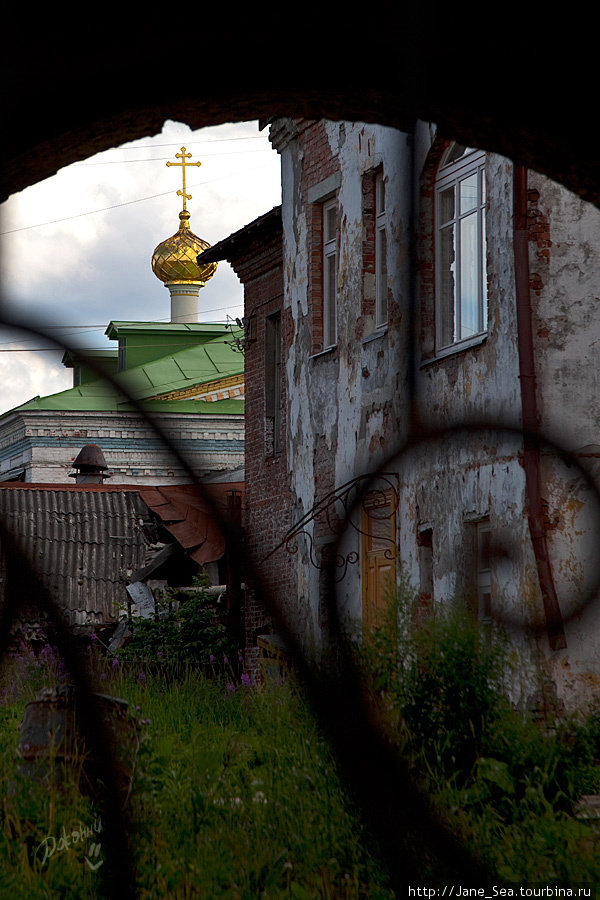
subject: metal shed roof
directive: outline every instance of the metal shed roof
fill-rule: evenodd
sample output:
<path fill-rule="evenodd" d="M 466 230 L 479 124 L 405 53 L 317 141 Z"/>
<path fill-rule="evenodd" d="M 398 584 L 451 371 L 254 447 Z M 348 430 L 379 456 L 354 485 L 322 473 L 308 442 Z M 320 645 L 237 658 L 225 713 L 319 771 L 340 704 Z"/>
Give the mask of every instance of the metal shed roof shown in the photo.
<path fill-rule="evenodd" d="M 97 484 L 52 485 L 11 483 L 0 483 L 0 517 L 45 585 L 65 612 L 71 626 L 116 622 L 120 604 L 127 601 L 126 587 L 133 572 L 143 569 L 150 557 L 142 525 L 151 521 L 154 513 L 179 545 L 198 565 L 220 559 L 226 549 L 224 539 L 211 514 L 210 508 L 193 485 L 145 486 Z M 244 492 L 244 482 L 220 482 L 206 485 L 205 489 L 220 513 L 227 515 L 229 493 L 233 492 L 241 498 Z M 0 598 L 3 593 L 9 562 L 0 545 Z"/>
<path fill-rule="evenodd" d="M 65 486 L 24 488 L 0 489 L 0 516 L 45 585 L 65 612 L 71 625 L 108 623 L 118 618 L 118 603 L 126 601 L 125 585 L 132 570 L 142 565 L 146 557 L 146 544 L 140 524 L 148 518 L 148 510 L 137 491 L 97 491 L 69 489 Z M 0 590 L 2 593 L 9 563 L 0 547 Z"/>

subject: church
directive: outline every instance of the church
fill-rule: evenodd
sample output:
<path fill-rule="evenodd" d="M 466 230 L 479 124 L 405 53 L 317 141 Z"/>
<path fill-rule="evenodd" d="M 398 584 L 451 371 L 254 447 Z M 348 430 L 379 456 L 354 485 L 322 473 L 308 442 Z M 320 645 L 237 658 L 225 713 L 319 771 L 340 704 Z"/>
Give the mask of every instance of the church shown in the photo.
<path fill-rule="evenodd" d="M 239 577 L 212 509 L 231 524 L 239 521 L 244 485 L 244 358 L 239 349 L 241 331 L 224 324 L 198 322 L 199 291 L 215 273 L 218 264 L 197 265 L 196 256 L 210 245 L 191 231 L 185 184 L 185 164 L 190 155 L 182 146 L 179 157 L 183 176 L 183 203 L 177 232 L 154 248 L 152 271 L 170 292 L 171 322 L 110 321 L 105 332 L 114 348 L 82 353 L 65 351 L 62 363 L 73 370 L 73 388 L 30 400 L 0 416 L 0 523 L 61 609 L 74 633 L 114 628 L 124 608 L 129 614 L 152 615 L 167 586 L 188 586 L 201 567 L 226 602 L 221 620 L 235 626 Z M 11 596 L 13 553 L 0 545 L 0 602 Z M 21 628 L 40 621 L 36 605 L 24 608 L 19 594 L 17 622 Z M 208 501 L 197 491 L 194 479 L 203 480 Z"/>
<path fill-rule="evenodd" d="M 199 267 L 195 258 L 210 245 L 191 231 L 184 172 L 191 156 L 183 147 L 176 157 L 182 161 L 166 164 L 181 167 L 183 189 L 176 192 L 183 200 L 177 232 L 156 246 L 152 258 L 152 271 L 170 292 L 171 318 L 170 323 L 111 321 L 105 332 L 115 349 L 64 353 L 63 364 L 73 369 L 73 388 L 47 396 L 34 398 L 0 416 L 0 481 L 66 483 L 73 474 L 73 463 L 84 446 L 91 443 L 101 447 L 112 483 L 147 485 L 181 484 L 190 480 L 185 463 L 196 476 L 211 480 L 243 481 L 244 427 L 244 360 L 238 346 L 241 333 L 222 323 L 198 322 L 199 291 L 216 272 L 216 262 Z M 224 474 L 239 469 L 232 479 Z"/>

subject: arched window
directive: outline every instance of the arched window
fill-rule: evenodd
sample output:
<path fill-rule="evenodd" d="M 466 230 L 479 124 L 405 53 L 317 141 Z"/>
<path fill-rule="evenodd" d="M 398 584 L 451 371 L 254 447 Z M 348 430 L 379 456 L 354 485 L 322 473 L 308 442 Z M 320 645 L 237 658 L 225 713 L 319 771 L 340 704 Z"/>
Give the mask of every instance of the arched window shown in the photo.
<path fill-rule="evenodd" d="M 435 183 L 436 265 L 436 352 L 443 351 L 484 334 L 487 330 L 486 215 L 485 153 L 454 143 L 448 147 L 441 160 Z"/>

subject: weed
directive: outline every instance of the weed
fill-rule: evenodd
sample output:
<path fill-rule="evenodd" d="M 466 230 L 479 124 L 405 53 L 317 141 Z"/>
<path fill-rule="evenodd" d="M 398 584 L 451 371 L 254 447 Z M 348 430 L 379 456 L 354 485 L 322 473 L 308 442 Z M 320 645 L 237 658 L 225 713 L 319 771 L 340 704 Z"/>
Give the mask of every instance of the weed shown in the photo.
<path fill-rule="evenodd" d="M 176 670 L 146 666 L 146 682 L 139 681 L 140 663 L 121 662 L 116 668 L 93 648 L 89 661 L 96 676 L 105 671 L 104 691 L 126 699 L 139 724 L 139 742 L 133 787 L 129 799 L 130 833 L 137 892 L 141 898 L 227 897 L 316 898 L 392 898 L 383 872 L 341 786 L 326 742 L 319 732 L 300 691 L 291 681 L 267 690 L 237 684 L 235 691 L 226 691 L 224 678 L 206 676 L 195 666 L 181 662 Z M 0 794 L 4 797 L 0 811 L 0 897 L 96 896 L 100 876 L 89 867 L 101 865 L 105 852 L 101 835 L 44 859 L 45 838 L 54 837 L 58 846 L 63 827 L 67 834 L 90 825 L 100 814 L 93 802 L 80 794 L 76 778 L 60 787 L 21 781 L 12 796 L 6 787 L 15 780 L 19 762 L 14 756 L 20 721 L 31 692 L 24 682 L 10 706 L 0 706 Z"/>
<path fill-rule="evenodd" d="M 406 581 L 396 595 L 390 599 L 385 619 L 373 633 L 367 634 L 357 652 L 373 702 L 384 712 L 384 729 L 434 800 L 439 813 L 498 873 L 498 877 L 520 882 L 542 880 L 566 884 L 600 879 L 597 832 L 573 816 L 576 802 L 582 795 L 600 790 L 600 710 L 556 721 L 550 734 L 511 703 L 507 687 L 515 682 L 515 655 L 501 630 L 483 630 L 458 602 L 432 610 L 424 617 Z"/>
<path fill-rule="evenodd" d="M 240 650 L 219 618 L 219 611 L 214 600 L 206 591 L 200 590 L 191 594 L 172 590 L 158 605 L 155 618 L 134 617 L 130 622 L 132 635 L 128 643 L 119 653 L 119 659 L 149 661 L 163 665 L 178 665 L 182 663 L 191 663 L 221 671 L 233 665 L 237 669 L 237 661 Z"/>

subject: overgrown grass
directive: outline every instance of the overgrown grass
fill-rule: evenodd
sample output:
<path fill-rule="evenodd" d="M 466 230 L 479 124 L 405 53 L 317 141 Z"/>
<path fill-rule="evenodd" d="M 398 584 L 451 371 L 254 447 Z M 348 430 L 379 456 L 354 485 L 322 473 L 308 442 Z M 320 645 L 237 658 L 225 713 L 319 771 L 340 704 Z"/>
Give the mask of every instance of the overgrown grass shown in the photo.
<path fill-rule="evenodd" d="M 585 713 L 538 722 L 511 702 L 509 688 L 517 682 L 522 661 L 499 629 L 482 630 L 458 603 L 422 613 L 406 585 L 390 600 L 386 621 L 368 637 L 358 652 L 372 702 L 378 706 L 384 729 L 411 766 L 416 779 L 433 798 L 441 816 L 498 874 L 498 878 L 512 883 L 541 882 L 563 885 L 590 883 L 600 886 L 600 831 L 576 817 L 576 806 L 582 795 L 600 793 L 600 707 Z"/>
<path fill-rule="evenodd" d="M 165 669 L 122 663 L 114 667 L 99 655 L 95 657 L 98 689 L 127 699 L 140 724 L 140 743 L 130 807 L 132 824 L 130 838 L 139 896 L 146 898 L 321 898 L 390 898 L 384 874 L 368 849 L 369 843 L 339 781 L 331 755 L 293 681 L 264 690 L 222 678 L 209 678 L 188 666 Z M 62 834 L 93 825 L 99 814 L 92 801 L 81 795 L 75 780 L 59 788 L 18 779 L 14 752 L 26 703 L 42 684 L 50 662 L 22 656 L 14 660 L 0 712 L 0 733 L 2 813 L 0 839 L 0 897 L 48 898 L 97 896 L 100 876 L 84 861 L 92 846 L 102 845 L 98 856 L 89 860 L 95 865 L 106 856 L 101 832 L 44 860 L 44 838 Z M 7 789 L 12 782 L 18 787 L 11 795 Z"/>
<path fill-rule="evenodd" d="M 226 677 L 224 660 L 209 652 L 201 669 L 155 648 L 142 633 L 143 658 L 109 660 L 92 643 L 88 652 L 97 690 L 127 699 L 137 722 L 140 743 L 129 806 L 131 850 L 138 894 L 141 898 L 346 898 L 392 898 L 384 872 L 336 773 L 335 763 L 294 681 L 263 688 L 252 686 L 235 658 Z M 376 717 L 447 824 L 497 873 L 498 883 L 600 886 L 600 832 L 576 816 L 576 805 L 583 794 L 600 793 L 600 709 L 579 717 L 558 717 L 541 725 L 509 700 L 520 661 L 499 631 L 483 631 L 456 605 L 419 618 L 407 587 L 390 601 L 387 619 L 356 651 Z M 49 647 L 37 656 L 27 649 L 11 658 L 0 679 L 0 898 L 97 897 L 101 878 L 90 866 L 108 862 L 96 805 L 79 791 L 77 764 L 68 783 L 40 785 L 20 778 L 14 753 L 25 705 L 44 684 L 59 682 L 66 675 Z M 82 841 L 45 856 L 45 841 L 78 830 L 89 830 Z"/>

